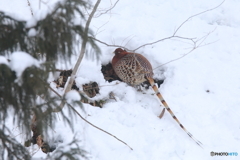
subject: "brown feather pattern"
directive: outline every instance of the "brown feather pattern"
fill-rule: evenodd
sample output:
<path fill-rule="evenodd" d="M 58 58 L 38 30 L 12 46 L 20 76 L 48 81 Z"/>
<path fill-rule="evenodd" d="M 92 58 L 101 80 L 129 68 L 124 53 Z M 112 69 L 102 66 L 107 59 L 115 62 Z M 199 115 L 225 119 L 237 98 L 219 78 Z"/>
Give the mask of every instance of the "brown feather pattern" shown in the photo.
<path fill-rule="evenodd" d="M 152 67 L 149 61 L 142 55 L 141 54 L 128 52 L 119 48 L 118 48 L 114 51 L 115 55 L 112 60 L 112 65 L 114 70 L 120 79 L 129 84 L 130 85 L 135 86 L 140 84 L 144 82 L 144 81 L 148 81 L 155 92 L 157 96 L 166 109 L 170 114 L 172 117 L 178 124 L 188 135 L 191 138 L 200 146 L 203 144 L 199 141 L 189 132 L 187 130 L 180 122 L 173 112 L 169 107 L 165 100 L 163 98 L 155 84 L 153 78 L 153 72 Z"/>

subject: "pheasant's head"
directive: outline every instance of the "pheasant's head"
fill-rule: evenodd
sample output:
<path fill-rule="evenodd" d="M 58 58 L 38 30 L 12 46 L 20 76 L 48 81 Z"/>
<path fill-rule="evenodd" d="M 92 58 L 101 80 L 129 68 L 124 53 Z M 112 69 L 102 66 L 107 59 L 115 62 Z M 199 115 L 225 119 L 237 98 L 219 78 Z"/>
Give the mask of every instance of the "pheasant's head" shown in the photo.
<path fill-rule="evenodd" d="M 127 51 L 120 48 L 117 48 L 114 52 L 115 56 L 113 57 L 112 62 L 113 65 L 117 63 L 116 62 L 127 54 L 129 54 Z"/>
<path fill-rule="evenodd" d="M 126 51 L 120 48 L 118 48 L 114 51 L 115 55 L 122 54 L 123 52 L 127 52 Z"/>

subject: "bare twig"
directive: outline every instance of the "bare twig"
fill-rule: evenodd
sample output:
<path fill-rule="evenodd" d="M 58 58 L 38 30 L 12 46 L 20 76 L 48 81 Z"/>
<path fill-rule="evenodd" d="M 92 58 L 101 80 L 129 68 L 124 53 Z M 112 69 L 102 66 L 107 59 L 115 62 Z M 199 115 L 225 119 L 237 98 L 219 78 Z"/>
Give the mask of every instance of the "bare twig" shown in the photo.
<path fill-rule="evenodd" d="M 99 9 L 98 8 L 99 13 L 97 14 L 96 12 L 96 16 L 95 14 L 94 18 L 97 18 L 104 14 L 105 14 L 112 10 L 116 5 L 119 1 L 120 0 L 117 0 L 112 6 L 112 2 L 111 1 L 111 5 L 109 9 L 101 9 L 103 10 Z M 112 13 L 108 14 L 110 15 L 109 18 L 109 20 L 108 20 L 103 24 L 99 27 L 98 27 L 96 32 L 95 33 L 94 37 L 97 37 L 95 36 L 103 31 L 105 30 L 98 31 L 101 29 L 99 28 L 101 28 L 107 24 L 108 22 L 109 24 L 109 21 L 111 18 Z"/>
<path fill-rule="evenodd" d="M 130 50 L 120 45 L 111 45 L 107 43 L 93 37 L 89 36 L 88 38 L 90 38 L 100 43 L 110 47 L 117 47 L 122 48 L 129 51 Z"/>
<path fill-rule="evenodd" d="M 124 47 L 125 46 L 136 36 L 131 36 L 131 39 L 130 36 L 128 36 L 128 37 L 124 39 L 122 43 L 129 38 L 129 40 L 125 43 Z"/>
<path fill-rule="evenodd" d="M 132 51 L 134 52 L 139 49 L 148 45 L 152 45 L 162 41 L 174 38 L 184 39 L 192 41 L 197 38 L 190 38 L 178 36 L 172 35 L 174 36 L 170 36 L 156 41 L 144 44 L 140 46 L 133 50 Z"/>
<path fill-rule="evenodd" d="M 221 6 L 225 1 L 226 0 L 223 0 L 220 4 L 215 7 L 204 11 L 191 16 L 188 18 L 183 22 L 179 25 L 175 31 L 172 36 L 167 37 L 153 42 L 146 43 L 142 45 L 141 45 L 135 49 L 134 50 L 130 50 L 123 46 L 119 45 L 115 45 L 115 44 L 113 45 L 109 44 L 98 39 L 93 37 L 88 37 L 91 38 L 96 41 L 107 46 L 112 47 L 119 47 L 124 49 L 128 51 L 132 51 L 134 52 L 141 48 L 146 46 L 151 45 L 167 40 L 175 38 L 181 39 L 185 39 L 190 41 L 194 43 L 194 40 L 197 38 L 191 38 L 179 36 L 176 35 L 180 28 L 187 22 L 194 17 L 198 16 L 205 13 L 213 10 Z"/>
<path fill-rule="evenodd" d="M 117 0 L 114 4 L 113 6 L 112 6 L 108 9 L 96 16 L 93 18 L 97 18 L 104 14 L 105 14 L 113 9 L 119 1 L 120 0 Z"/>
<path fill-rule="evenodd" d="M 77 61 L 72 72 L 71 77 L 69 77 L 69 79 L 68 83 L 64 84 L 66 85 L 66 89 L 65 90 L 64 95 L 69 91 L 70 91 L 72 86 L 77 72 L 81 62 L 84 56 L 86 48 L 86 46 L 88 39 L 88 32 L 90 24 L 91 21 L 101 1 L 102 0 L 98 0 L 95 5 L 90 15 L 89 16 L 87 21 L 86 24 L 83 37 L 83 40 L 81 45 L 80 56 L 79 56 Z M 63 108 L 65 103 L 64 104 L 63 100 L 60 106 L 60 109 Z"/>
<path fill-rule="evenodd" d="M 192 52 L 198 48 L 200 48 L 200 47 L 208 45 L 214 43 L 214 42 L 209 43 L 205 44 L 202 45 L 202 44 L 205 40 L 211 33 L 215 31 L 216 27 L 215 29 L 208 33 L 204 36 L 198 40 L 197 41 L 193 41 L 193 48 L 188 52 L 177 58 L 167 62 L 153 69 L 154 70 L 160 67 L 162 67 L 162 66 L 177 60 L 181 59 L 186 56 L 190 54 Z"/>
<path fill-rule="evenodd" d="M 174 35 L 158 40 L 154 42 L 148 43 L 145 44 L 140 46 L 133 50 L 134 52 L 139 49 L 145 46 L 155 44 L 162 41 L 169 39 L 175 38 L 186 39 L 192 41 L 194 41 L 192 40 L 197 38 L 189 38 L 178 36 L 176 36 L 177 33 L 182 26 L 187 22 L 194 17 L 198 16 L 205 13 L 213 10 L 221 6 L 225 1 L 226 0 L 223 0 L 220 4 L 215 7 L 204 11 L 196 14 L 189 17 L 183 22 L 181 23 L 173 34 Z"/>
<path fill-rule="evenodd" d="M 192 38 L 193 45 L 192 49 L 188 52 L 177 58 L 167 62 L 153 69 L 154 70 L 167 64 L 178 60 L 183 58 L 191 53 L 198 48 L 208 45 L 213 44 L 211 43 L 215 43 L 215 41 L 210 43 L 202 44 L 207 38 L 208 36 L 216 30 L 216 28 L 214 29 L 210 32 L 209 32 L 204 36 L 197 40 L 193 40 Z M 146 74 L 151 72 L 144 72 L 146 73 L 142 73 L 142 74 Z M 136 60 L 137 62 L 137 59 Z"/>
<path fill-rule="evenodd" d="M 33 13 L 30 2 L 28 1 L 30 0 L 27 0 L 29 8 L 30 8 L 31 14 L 33 17 Z"/>
<path fill-rule="evenodd" d="M 49 86 L 48 88 L 53 92 L 59 97 L 62 98 L 62 96 L 56 91 L 51 87 Z M 51 111 L 53 112 L 60 112 L 61 110 L 60 108 L 60 110 L 57 108 L 56 108 Z"/>
<path fill-rule="evenodd" d="M 84 38 L 82 42 L 80 53 L 80 55 L 76 63 L 72 72 L 71 80 L 70 80 L 69 84 L 67 84 L 68 86 L 66 92 L 70 91 L 74 80 L 74 76 L 76 75 L 77 71 L 84 56 L 86 48 L 86 46 L 88 39 L 88 32 L 90 24 L 91 21 L 93 16 L 96 11 L 99 4 L 100 4 L 101 0 L 98 0 L 95 5 L 87 21 L 84 32 Z"/>
<path fill-rule="evenodd" d="M 112 134 L 96 126 L 90 122 L 86 120 L 86 119 L 82 117 L 80 113 L 73 107 L 68 103 L 67 103 L 70 108 L 77 114 L 78 114 L 79 117 L 86 122 L 95 128 L 102 131 L 103 132 L 104 132 L 109 135 L 113 137 L 127 146 L 132 150 L 133 150 L 127 143 L 118 138 Z"/>
<path fill-rule="evenodd" d="M 98 127 L 87 120 L 70 104 L 64 100 L 63 101 L 79 116 L 79 117 L 87 123 L 93 127 L 111 136 L 127 146 L 132 150 L 133 150 L 128 144 L 112 134 L 104 130 L 99 127 Z M 49 86 L 49 89 L 53 91 L 55 94 L 61 98 L 62 98 L 62 96 L 52 88 Z M 58 113 L 58 110 L 57 111 Z"/>
<path fill-rule="evenodd" d="M 49 72 L 59 72 L 68 71 L 64 69 L 65 70 L 59 69 L 52 69 L 54 70 L 49 70 Z"/>
<path fill-rule="evenodd" d="M 215 7 L 204 11 L 191 16 L 185 20 L 185 21 L 180 24 L 180 25 L 176 30 L 173 35 L 174 36 L 175 36 L 179 29 L 187 22 L 194 17 L 196 17 L 197 16 L 205 13 L 213 10 L 221 6 L 225 1 L 226 0 L 223 0 L 220 4 Z"/>
<path fill-rule="evenodd" d="M 200 42 L 198 45 L 198 47 L 202 47 L 203 46 L 202 43 L 206 40 L 208 36 L 216 30 L 216 26 L 212 31 L 208 33 L 197 41 L 201 41 Z M 204 44 L 204 46 L 205 46 L 205 45 Z"/>

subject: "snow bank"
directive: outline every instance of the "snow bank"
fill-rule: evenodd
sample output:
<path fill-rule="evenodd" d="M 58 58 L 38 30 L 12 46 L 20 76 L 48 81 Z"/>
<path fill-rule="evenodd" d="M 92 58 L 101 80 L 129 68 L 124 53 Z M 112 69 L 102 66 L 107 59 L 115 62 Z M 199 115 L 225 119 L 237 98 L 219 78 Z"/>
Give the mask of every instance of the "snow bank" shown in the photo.
<path fill-rule="evenodd" d="M 228 0 L 214 10 L 190 19 L 179 31 L 177 35 L 190 38 L 198 38 L 200 43 L 203 37 L 210 34 L 201 44 L 202 46 L 180 60 L 174 61 L 154 70 L 155 78 L 166 78 L 160 89 L 160 91 L 169 105 L 185 127 L 198 139 L 203 143 L 203 149 L 196 145 L 176 123 L 167 112 L 161 120 L 157 118 L 162 109 L 162 105 L 150 89 L 140 92 L 124 83 L 116 81 L 109 83 L 104 80 L 101 71 L 101 64 L 107 64 L 113 56 L 114 47 L 108 47 L 99 43 L 102 53 L 99 63 L 87 59 L 83 60 L 77 75 L 76 82 L 80 89 L 82 84 L 95 81 L 100 85 L 100 94 L 93 98 L 98 99 L 104 98 L 108 100 L 101 109 L 84 103 L 84 113 L 80 108 L 76 108 L 87 120 L 118 137 L 134 149 L 132 150 L 112 137 L 94 128 L 77 117 L 72 120 L 76 130 L 72 133 L 70 129 L 60 120 L 56 124 L 55 131 L 63 137 L 63 146 L 72 140 L 74 134 L 78 135 L 82 146 L 89 154 L 91 160 L 127 160 L 150 160 L 169 159 L 173 160 L 208 159 L 230 159 L 224 156 L 211 157 L 209 152 L 240 152 L 240 123 L 239 119 L 240 111 L 240 62 L 240 47 L 239 43 L 240 31 L 239 11 L 238 7 L 240 2 L 233 0 Z M 139 0 L 135 2 L 127 0 L 122 0 L 109 12 L 92 20 L 91 27 L 95 32 L 97 38 L 107 43 L 122 45 L 130 49 L 134 49 L 143 44 L 171 36 L 181 23 L 189 17 L 218 5 L 221 1 L 215 0 L 200 0 L 196 1 L 184 0 L 180 1 L 172 0 Z M 153 45 L 140 48 L 137 52 L 146 56 L 155 68 L 179 57 L 189 52 L 193 46 L 191 42 L 181 39 L 170 39 Z M 38 64 L 33 58 L 21 53 L 15 56 L 17 63 L 13 68 L 19 75 L 26 66 Z M 107 9 L 111 7 L 111 1 L 101 1 L 100 9 Z M 68 94 L 69 99 L 80 100 L 74 91 Z M 34 159 L 46 156 L 40 150 L 34 155 Z M 17 10 L 29 15 L 27 8 L 22 6 Z M 110 91 L 114 94 L 116 100 L 108 98 Z M 72 58 L 72 66 L 76 63 L 76 58 Z M 234 159 L 239 159 L 239 155 L 230 157 Z M 3 5 L 11 5 L 5 1 Z M 67 113 L 67 108 L 63 111 Z M 99 10 L 98 14 L 103 11 Z"/>

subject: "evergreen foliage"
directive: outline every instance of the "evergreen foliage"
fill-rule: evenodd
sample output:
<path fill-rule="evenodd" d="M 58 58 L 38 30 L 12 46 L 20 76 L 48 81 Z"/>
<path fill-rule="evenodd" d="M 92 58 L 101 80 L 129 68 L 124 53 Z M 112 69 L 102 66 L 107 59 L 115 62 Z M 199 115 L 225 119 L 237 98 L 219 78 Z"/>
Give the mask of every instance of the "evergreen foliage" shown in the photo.
<path fill-rule="evenodd" d="M 3 12 L 0 12 L 0 55 L 7 57 L 13 52 L 18 51 L 23 51 L 28 53 L 38 60 L 44 61 L 39 68 L 34 66 L 26 68 L 21 77 L 17 77 L 15 72 L 6 64 L 0 64 L 0 141 L 0 155 L 3 160 L 6 156 L 10 159 L 30 159 L 30 155 L 23 144 L 19 144 L 16 140 L 9 136 L 10 132 L 8 127 L 5 123 L 8 117 L 13 117 L 13 121 L 19 126 L 23 134 L 29 137 L 31 133 L 31 122 L 33 115 L 36 116 L 38 131 L 45 136 L 49 126 L 53 127 L 53 123 L 55 119 L 55 114 L 51 111 L 58 106 L 56 101 L 61 99 L 60 98 L 51 94 L 47 81 L 49 74 L 49 72 L 55 69 L 54 63 L 58 60 L 70 60 L 71 54 L 77 54 L 76 45 L 80 44 L 79 40 L 86 39 L 97 55 L 100 51 L 97 45 L 83 33 L 84 28 L 80 23 L 78 24 L 74 21 L 77 14 L 84 20 L 86 18 L 82 12 L 82 7 L 90 7 L 90 5 L 84 1 L 80 0 L 65 0 L 65 1 L 57 4 L 54 10 L 43 19 L 38 21 L 34 26 L 27 26 L 27 22 L 17 20 L 7 15 Z M 70 144 L 76 143 L 77 148 L 67 151 L 62 151 L 58 149 L 54 158 L 61 157 L 66 157 L 70 159 L 75 159 L 78 154 L 83 157 L 84 153 L 77 144 L 76 139 Z M 68 125 L 73 128 L 71 121 L 72 116 L 68 117 L 61 112 L 61 114 Z M 44 98 L 44 103 L 36 103 L 39 97 Z M 31 32 L 36 34 L 28 34 Z"/>

